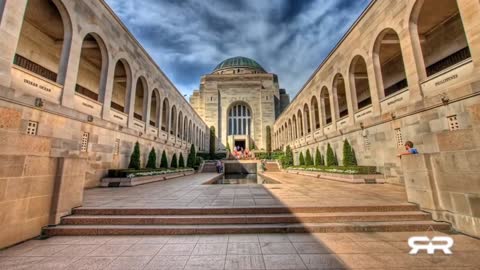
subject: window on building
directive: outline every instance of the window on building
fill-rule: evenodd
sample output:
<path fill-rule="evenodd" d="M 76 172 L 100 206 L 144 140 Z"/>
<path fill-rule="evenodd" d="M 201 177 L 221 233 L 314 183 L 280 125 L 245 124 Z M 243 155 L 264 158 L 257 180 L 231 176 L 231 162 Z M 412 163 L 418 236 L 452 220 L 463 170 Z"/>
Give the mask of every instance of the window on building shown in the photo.
<path fill-rule="evenodd" d="M 403 140 L 402 133 L 400 128 L 396 129 L 395 128 L 395 133 L 397 145 L 397 147 L 402 147 L 404 145 Z"/>
<path fill-rule="evenodd" d="M 231 107 L 228 113 L 228 135 L 250 135 L 251 131 L 251 112 L 249 107 L 245 104 L 238 104 Z"/>
<path fill-rule="evenodd" d="M 449 128 L 450 131 L 452 131 L 460 129 L 459 123 L 456 115 L 452 115 L 452 116 L 447 117 Z"/>

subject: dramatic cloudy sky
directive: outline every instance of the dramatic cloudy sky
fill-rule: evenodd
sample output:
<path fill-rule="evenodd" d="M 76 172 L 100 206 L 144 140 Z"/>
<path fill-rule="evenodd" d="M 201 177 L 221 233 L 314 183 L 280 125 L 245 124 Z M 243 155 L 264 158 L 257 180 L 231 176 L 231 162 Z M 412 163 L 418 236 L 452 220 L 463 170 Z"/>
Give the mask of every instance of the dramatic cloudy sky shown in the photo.
<path fill-rule="evenodd" d="M 129 1 L 121 0 L 106 0 L 109 4 L 182 93 L 189 95 L 198 88 L 200 76 L 212 72 L 215 66 L 223 60 L 235 56 L 244 56 L 257 60 L 267 71 L 279 74 L 280 86 L 286 89 L 293 97 L 368 4 L 370 0 L 140 0 Z"/>

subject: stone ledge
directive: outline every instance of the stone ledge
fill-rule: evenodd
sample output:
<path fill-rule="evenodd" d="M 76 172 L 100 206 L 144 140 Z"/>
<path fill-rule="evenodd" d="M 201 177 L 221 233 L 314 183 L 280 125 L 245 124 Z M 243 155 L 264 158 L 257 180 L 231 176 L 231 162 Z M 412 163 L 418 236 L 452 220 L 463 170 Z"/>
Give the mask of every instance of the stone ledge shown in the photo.
<path fill-rule="evenodd" d="M 191 175 L 195 173 L 193 170 L 192 171 L 178 172 L 167 174 L 158 175 L 150 176 L 145 176 L 129 178 L 125 177 L 126 178 L 103 178 L 101 182 L 101 187 L 131 187 L 150 183 L 154 182 L 163 181 L 184 176 Z"/>
<path fill-rule="evenodd" d="M 355 184 L 381 184 L 385 183 L 385 180 L 382 174 L 373 174 L 369 175 L 361 174 L 346 174 L 334 173 L 310 171 L 294 170 L 286 170 L 287 173 L 296 174 L 318 178 L 343 182 Z"/>

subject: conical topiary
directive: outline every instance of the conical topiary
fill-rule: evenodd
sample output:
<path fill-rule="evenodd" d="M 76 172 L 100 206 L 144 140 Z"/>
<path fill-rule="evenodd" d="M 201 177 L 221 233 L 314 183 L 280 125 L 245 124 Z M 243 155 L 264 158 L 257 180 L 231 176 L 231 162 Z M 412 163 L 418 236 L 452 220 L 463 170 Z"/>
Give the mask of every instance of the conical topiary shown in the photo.
<path fill-rule="evenodd" d="M 335 158 L 334 154 L 333 149 L 332 149 L 330 144 L 328 144 L 327 147 L 326 165 L 327 166 L 334 166 L 335 164 Z"/>
<path fill-rule="evenodd" d="M 322 166 L 321 158 L 321 154 L 317 146 L 315 156 L 315 164 L 313 165 L 318 166 Z"/>
<path fill-rule="evenodd" d="M 165 150 L 162 153 L 161 162 L 160 167 L 164 169 L 168 168 L 168 162 Z"/>
<path fill-rule="evenodd" d="M 347 139 L 344 140 L 343 149 L 343 166 L 353 166 L 354 162 L 354 160 L 351 146 Z"/>
<path fill-rule="evenodd" d="M 192 144 L 190 150 L 190 152 L 187 159 L 187 167 L 192 168 L 195 166 L 196 154 L 195 146 L 196 145 Z"/>
<path fill-rule="evenodd" d="M 302 152 L 300 152 L 299 159 L 299 165 L 301 166 L 305 166 L 305 160 Z"/>
<path fill-rule="evenodd" d="M 156 153 L 154 148 L 152 147 L 151 151 L 150 152 L 148 157 L 148 161 L 146 167 L 147 168 L 151 169 L 155 169 L 156 167 Z"/>
<path fill-rule="evenodd" d="M 128 168 L 136 169 L 137 170 L 141 168 L 140 157 L 140 146 L 138 142 L 136 142 L 132 153 L 130 158 L 130 162 Z"/>
<path fill-rule="evenodd" d="M 338 158 L 336 152 L 334 152 L 334 166 L 338 166 L 339 165 Z"/>
<path fill-rule="evenodd" d="M 171 166 L 169 167 L 174 168 L 178 168 L 178 165 L 176 153 L 174 153 L 172 157 L 171 164 Z"/>
<path fill-rule="evenodd" d="M 352 150 L 353 164 L 351 165 L 356 166 L 358 166 L 358 164 L 355 151 L 352 146 Z"/>
<path fill-rule="evenodd" d="M 313 166 L 313 160 L 309 149 L 307 149 L 306 154 L 305 161 L 305 165 L 308 166 Z"/>
<path fill-rule="evenodd" d="M 286 163 L 281 165 L 284 167 L 289 167 L 294 165 L 293 157 L 293 153 L 290 146 L 288 144 L 285 151 L 285 156 L 284 163 Z"/>
<path fill-rule="evenodd" d="M 179 158 L 179 166 L 180 168 L 184 168 L 185 167 L 185 163 L 184 158 L 182 153 L 180 153 Z"/>

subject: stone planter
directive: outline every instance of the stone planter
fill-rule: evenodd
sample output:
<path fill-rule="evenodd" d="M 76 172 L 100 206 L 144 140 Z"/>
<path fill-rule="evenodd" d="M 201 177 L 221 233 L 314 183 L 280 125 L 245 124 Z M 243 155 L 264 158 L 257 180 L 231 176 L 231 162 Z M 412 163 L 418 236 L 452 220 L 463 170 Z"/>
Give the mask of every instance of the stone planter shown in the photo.
<path fill-rule="evenodd" d="M 325 179 L 338 181 L 356 184 L 377 184 L 386 183 L 382 174 L 346 174 L 326 172 L 316 171 L 311 171 L 290 169 L 285 172 L 289 173 L 302 175 Z"/>
<path fill-rule="evenodd" d="M 196 172 L 192 169 L 191 171 L 177 172 L 166 174 L 157 175 L 149 176 L 141 176 L 130 178 L 126 177 L 122 178 L 109 178 L 107 177 L 102 179 L 101 184 L 102 187 L 130 187 L 150 183 L 159 181 L 163 181 L 184 176 L 191 175 Z"/>

